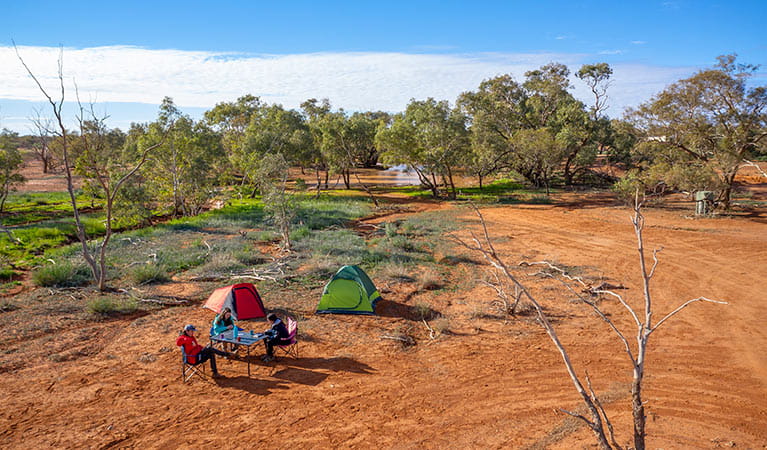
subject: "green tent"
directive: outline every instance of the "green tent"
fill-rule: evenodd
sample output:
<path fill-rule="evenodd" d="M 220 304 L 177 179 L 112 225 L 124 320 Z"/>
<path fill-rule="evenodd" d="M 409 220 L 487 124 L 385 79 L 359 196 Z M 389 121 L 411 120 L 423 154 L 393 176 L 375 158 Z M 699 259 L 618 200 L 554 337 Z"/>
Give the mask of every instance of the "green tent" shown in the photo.
<path fill-rule="evenodd" d="M 358 314 L 374 314 L 375 302 L 380 299 L 380 295 L 373 283 L 364 271 L 358 267 L 353 266 L 343 266 L 333 277 L 325 287 L 320 301 L 317 307 L 317 313 Z"/>

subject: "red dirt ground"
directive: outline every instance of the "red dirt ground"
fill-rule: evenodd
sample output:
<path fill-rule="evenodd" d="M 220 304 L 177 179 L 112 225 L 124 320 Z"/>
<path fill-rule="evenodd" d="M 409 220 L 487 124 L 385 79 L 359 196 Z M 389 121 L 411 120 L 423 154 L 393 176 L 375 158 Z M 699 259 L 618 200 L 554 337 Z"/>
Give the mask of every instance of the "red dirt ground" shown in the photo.
<path fill-rule="evenodd" d="M 590 433 L 555 410 L 579 408 L 579 401 L 559 356 L 543 331 L 529 316 L 505 319 L 489 314 L 494 292 L 473 282 L 478 268 L 468 260 L 459 260 L 446 276 L 447 289 L 426 292 L 404 283 L 385 287 L 378 317 L 315 316 L 312 312 L 317 299 L 286 291 L 280 303 L 293 302 L 302 313 L 300 358 L 255 365 L 250 378 L 242 361 L 218 361 L 225 378 L 211 382 L 180 383 L 180 355 L 173 342 L 184 323 L 208 324 L 212 316 L 197 305 L 159 310 L 148 315 L 104 321 L 62 323 L 30 340 L 19 339 L 13 330 L 2 330 L 5 352 L 0 356 L 4 405 L 0 414 L 0 446 L 7 448 L 217 448 L 291 446 L 297 448 L 577 448 L 594 446 Z M 703 296 L 729 301 L 729 305 L 694 304 L 659 329 L 650 341 L 644 397 L 647 402 L 648 448 L 767 448 L 767 308 L 763 285 L 767 276 L 767 212 L 763 209 L 728 218 L 689 219 L 690 203 L 647 209 L 646 248 L 664 247 L 653 286 L 657 320 L 687 299 Z M 604 195 L 569 194 L 554 205 L 515 205 L 482 209 L 498 249 L 510 264 L 547 259 L 626 286 L 621 292 L 635 306 L 642 300 L 635 239 L 628 210 Z M 630 444 L 630 371 L 619 342 L 604 323 L 559 290 L 531 278 L 533 290 L 546 307 L 579 373 L 589 372 L 596 391 L 603 396 L 620 444 Z M 429 341 L 425 327 L 408 313 L 419 302 L 427 302 L 449 322 L 449 332 Z M 212 286 L 175 283 L 162 287 L 177 296 L 203 300 Z M 605 299 L 601 305 L 629 335 L 633 329 L 623 309 Z M 419 344 L 405 349 L 387 335 L 412 334 Z M 18 317 L 17 326 L 23 327 L 24 314 L 44 314 L 45 308 L 0 313 Z M 456 205 L 439 204 L 476 223 L 470 210 Z M 68 356 L 55 361 L 45 356 L 51 351 Z"/>

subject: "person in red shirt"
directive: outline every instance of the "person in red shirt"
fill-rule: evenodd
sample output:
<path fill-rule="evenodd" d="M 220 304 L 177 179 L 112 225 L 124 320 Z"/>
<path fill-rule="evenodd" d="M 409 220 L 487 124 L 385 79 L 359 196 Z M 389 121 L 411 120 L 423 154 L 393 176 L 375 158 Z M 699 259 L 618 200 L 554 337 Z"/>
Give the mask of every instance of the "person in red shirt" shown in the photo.
<path fill-rule="evenodd" d="M 221 377 L 217 370 L 215 355 L 225 356 L 229 356 L 229 353 L 221 351 L 210 346 L 203 347 L 198 344 L 195 336 L 196 328 L 190 324 L 184 327 L 176 342 L 176 346 L 183 346 L 189 364 L 201 364 L 210 359 L 210 364 L 213 378 L 217 378 Z"/>

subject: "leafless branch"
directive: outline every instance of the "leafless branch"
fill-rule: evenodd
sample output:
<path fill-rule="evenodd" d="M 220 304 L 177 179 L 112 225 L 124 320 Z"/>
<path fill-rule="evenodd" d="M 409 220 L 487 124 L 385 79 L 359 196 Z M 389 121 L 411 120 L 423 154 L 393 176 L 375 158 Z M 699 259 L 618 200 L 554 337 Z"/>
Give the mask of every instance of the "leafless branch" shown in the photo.
<path fill-rule="evenodd" d="M 700 301 L 727 305 L 728 302 L 709 299 L 705 297 L 699 297 L 687 301 L 661 319 L 658 323 L 653 326 L 650 332 L 654 332 L 656 330 L 667 320 L 676 314 L 689 305 L 696 302 Z"/>
<path fill-rule="evenodd" d="M 519 263 L 519 266 L 528 266 L 543 265 L 559 273 L 563 277 L 569 280 L 574 281 L 578 283 L 588 290 L 591 289 L 590 285 L 585 282 L 582 277 L 573 276 L 569 275 L 567 271 L 547 261 L 531 262 L 523 261 Z"/>
<path fill-rule="evenodd" d="M 612 443 L 615 448 L 619 449 L 622 447 L 617 442 L 615 438 L 613 426 L 602 405 L 592 386 L 592 384 L 587 371 L 585 376 L 587 384 L 592 400 L 597 406 L 601 413 L 606 425 L 608 429 L 610 439 Z"/>
<path fill-rule="evenodd" d="M 657 254 L 661 252 L 663 250 L 663 246 L 659 248 L 653 250 L 653 264 L 649 273 L 647 276 L 648 278 L 652 278 L 659 263 L 659 261 L 657 257 Z"/>
<path fill-rule="evenodd" d="M 561 408 L 557 410 L 559 411 L 566 414 L 581 420 L 585 422 L 589 427 L 593 427 L 594 426 L 593 422 L 592 422 L 582 415 L 563 409 L 562 410 Z"/>
<path fill-rule="evenodd" d="M 743 165 L 745 166 L 749 166 L 754 167 L 758 171 L 761 176 L 767 178 L 767 172 L 764 171 L 757 163 L 747 160 L 743 160 Z"/>
<path fill-rule="evenodd" d="M 436 332 L 430 327 L 425 319 L 422 319 L 422 321 L 429 332 L 429 336 L 430 340 L 434 340 L 436 337 Z"/>
<path fill-rule="evenodd" d="M 579 378 L 564 347 L 559 339 L 555 330 L 549 321 L 540 304 L 518 280 L 497 253 L 490 238 L 486 222 L 476 205 L 471 205 L 478 217 L 482 228 L 483 238 L 482 242 L 473 232 L 471 233 L 473 245 L 456 236 L 452 236 L 453 240 L 468 249 L 480 252 L 489 263 L 503 273 L 506 278 L 519 288 L 522 293 L 534 307 L 537 313 L 538 319 L 559 352 L 575 388 L 590 412 L 593 420 L 587 422 L 594 433 L 600 446 L 604 448 L 610 448 L 598 410 L 590 398 Z"/>
<path fill-rule="evenodd" d="M 624 348 L 632 364 L 636 364 L 635 358 L 630 345 L 627 339 L 610 318 L 605 315 L 604 313 L 595 302 L 587 298 L 576 291 L 566 282 L 557 278 L 550 274 L 544 273 L 545 275 L 558 281 L 564 286 L 573 294 L 577 296 L 580 301 L 590 306 L 601 319 L 609 326 L 622 342 L 624 344 Z M 549 264 L 553 269 L 557 267 Z M 561 272 L 561 269 L 557 270 Z"/>

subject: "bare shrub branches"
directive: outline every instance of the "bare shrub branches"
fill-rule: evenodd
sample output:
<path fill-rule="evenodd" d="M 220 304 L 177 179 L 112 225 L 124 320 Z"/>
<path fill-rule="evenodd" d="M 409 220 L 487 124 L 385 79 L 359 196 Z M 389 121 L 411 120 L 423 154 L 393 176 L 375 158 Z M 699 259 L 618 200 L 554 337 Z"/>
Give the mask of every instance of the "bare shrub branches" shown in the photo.
<path fill-rule="evenodd" d="M 652 263 L 648 269 L 642 232 L 646 220 L 641 211 L 642 203 L 636 193 L 631 219 L 637 239 L 637 248 L 642 279 L 644 310 L 638 311 L 618 293 L 610 289 L 623 289 L 622 285 L 613 285 L 603 282 L 595 287 L 581 277 L 571 275 L 568 271 L 548 261 L 520 262 L 520 266 L 542 265 L 547 269 L 533 274 L 556 280 L 587 305 L 607 324 L 623 344 L 624 350 L 632 366 L 632 404 L 634 448 L 645 449 L 645 428 L 646 420 L 641 392 L 644 373 L 644 365 L 649 337 L 665 322 L 688 306 L 697 302 L 728 303 L 703 297 L 699 297 L 686 301 L 653 324 L 653 308 L 650 283 L 659 265 L 658 255 L 663 248 L 652 250 Z M 574 386 L 589 412 L 588 416 L 564 410 L 561 411 L 586 423 L 595 435 L 597 442 L 601 448 L 621 448 L 615 438 L 613 428 L 586 372 L 585 378 L 588 390 L 584 386 L 574 369 L 567 353 L 539 303 L 511 272 L 507 264 L 502 260 L 493 246 L 485 220 L 478 208 L 472 204 L 473 209 L 479 218 L 482 231 L 482 238 L 470 231 L 471 240 L 467 241 L 452 235 L 453 240 L 465 248 L 481 253 L 485 259 L 496 271 L 496 282 L 485 282 L 496 290 L 498 297 L 505 301 L 509 298 L 501 286 L 501 276 L 510 282 L 535 308 L 540 323 L 559 352 Z M 603 296 L 615 300 L 629 313 L 636 327 L 635 344 L 631 345 L 629 337 L 602 311 L 596 301 Z"/>

